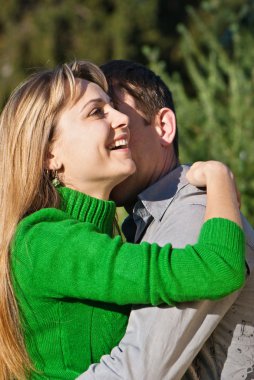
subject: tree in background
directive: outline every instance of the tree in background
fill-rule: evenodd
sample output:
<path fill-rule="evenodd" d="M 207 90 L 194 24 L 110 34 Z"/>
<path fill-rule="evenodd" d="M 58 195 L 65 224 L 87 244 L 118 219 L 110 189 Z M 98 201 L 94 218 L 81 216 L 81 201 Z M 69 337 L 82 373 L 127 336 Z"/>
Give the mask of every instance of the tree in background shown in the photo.
<path fill-rule="evenodd" d="M 207 1 L 195 0 L 61 0 L 2 0 L 0 18 L 0 109 L 12 89 L 35 68 L 45 67 L 76 59 L 88 59 L 100 64 L 110 59 L 131 59 L 147 64 L 147 57 L 153 69 L 161 74 L 173 92 L 177 108 L 182 156 L 182 161 L 190 161 L 215 158 L 225 161 L 235 172 L 242 195 L 243 210 L 254 223 L 254 216 L 250 215 L 254 207 L 254 156 L 252 152 L 254 110 L 253 103 L 254 70 L 252 66 L 254 52 L 253 48 L 254 0 L 211 0 Z M 141 54 L 144 45 L 151 47 L 145 49 L 146 55 Z M 186 8 L 187 3 L 194 8 Z"/>
<path fill-rule="evenodd" d="M 178 121 L 180 132 L 181 157 L 182 161 L 192 162 L 196 160 L 216 159 L 221 160 L 228 164 L 235 174 L 242 197 L 242 211 L 254 224 L 254 156 L 253 152 L 254 132 L 254 51 L 253 47 L 254 31 L 253 25 L 254 13 L 254 1 L 244 2 L 235 1 L 233 6 L 231 0 L 221 3 L 217 1 L 203 2 L 200 12 L 189 9 L 191 23 L 189 28 L 183 25 L 178 27 L 181 34 L 181 55 L 186 68 L 185 80 L 176 73 L 170 76 L 166 73 L 164 62 L 159 61 L 159 55 L 158 50 L 145 49 L 145 53 L 149 60 L 151 68 L 161 75 L 173 92 L 177 110 Z"/>
<path fill-rule="evenodd" d="M 177 45 L 178 35 L 175 27 L 179 21 L 184 22 L 187 15 L 185 9 L 185 0 L 130 0 L 126 1 L 118 0 L 12 0 L 6 1 L 2 0 L 0 16 L 0 108 L 12 89 L 35 68 L 50 67 L 60 63 L 76 59 L 87 59 L 99 64 L 111 59 L 131 59 L 145 63 L 145 58 L 142 54 L 141 49 L 144 44 L 160 47 L 161 57 L 168 62 L 168 68 L 172 67 L 177 68 Z M 200 0 L 189 0 L 189 4 L 198 4 Z"/>

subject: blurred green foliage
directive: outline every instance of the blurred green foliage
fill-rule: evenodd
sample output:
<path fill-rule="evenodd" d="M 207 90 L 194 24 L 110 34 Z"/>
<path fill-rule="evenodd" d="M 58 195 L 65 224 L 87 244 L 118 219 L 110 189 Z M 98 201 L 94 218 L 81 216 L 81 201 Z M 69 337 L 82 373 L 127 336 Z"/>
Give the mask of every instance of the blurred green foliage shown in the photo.
<path fill-rule="evenodd" d="M 198 12 L 189 7 L 189 12 L 192 28 L 190 29 L 183 25 L 178 26 L 181 37 L 180 51 L 186 70 L 184 79 L 177 72 L 169 76 L 165 69 L 165 63 L 159 59 L 159 50 L 146 47 L 144 51 L 150 62 L 150 67 L 162 77 L 173 92 L 177 113 L 177 118 L 180 135 L 180 153 L 182 162 L 192 162 L 198 160 L 215 159 L 220 160 L 228 164 L 234 173 L 241 193 L 242 211 L 254 225 L 254 125 L 254 66 L 254 51 L 253 47 L 254 37 L 253 19 L 254 15 L 254 3 L 250 2 L 243 5 L 235 0 L 235 12 L 233 12 L 233 5 L 230 0 L 231 11 L 219 2 L 203 2 L 201 10 Z"/>
<path fill-rule="evenodd" d="M 173 0 L 169 2 L 164 0 L 66 0 L 0 0 L 1 9 L 0 16 L 0 108 L 12 89 L 35 68 L 46 67 L 76 59 L 86 59 L 101 64 L 110 59 L 131 59 L 141 61 L 145 59 L 141 51 L 142 45 L 160 46 L 163 59 L 168 61 L 171 52 L 176 44 L 176 26 L 179 21 L 184 21 L 186 14 L 184 0 Z M 188 3 L 195 4 L 199 0 L 192 0 Z"/>
<path fill-rule="evenodd" d="M 254 168 L 253 139 L 254 129 L 252 125 L 254 120 L 253 94 L 254 78 L 253 64 L 254 52 L 253 46 L 254 26 L 254 0 L 188 0 L 129 0 L 125 2 L 121 0 L 1 0 L 0 18 L 0 109 L 14 87 L 35 68 L 50 67 L 60 63 L 76 59 L 88 59 L 100 64 L 110 59 L 132 59 L 144 63 L 148 62 L 152 69 L 159 73 L 172 90 L 175 100 L 180 136 L 181 162 L 209 159 L 218 159 L 227 163 L 235 173 L 242 196 L 242 209 L 254 225 Z"/>

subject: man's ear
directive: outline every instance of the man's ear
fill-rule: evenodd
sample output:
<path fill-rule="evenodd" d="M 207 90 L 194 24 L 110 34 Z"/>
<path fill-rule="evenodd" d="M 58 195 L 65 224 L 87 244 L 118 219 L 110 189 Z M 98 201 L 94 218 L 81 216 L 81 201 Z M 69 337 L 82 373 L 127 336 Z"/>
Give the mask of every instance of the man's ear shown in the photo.
<path fill-rule="evenodd" d="M 167 146 L 173 142 L 176 132 L 176 120 L 174 112 L 170 109 L 165 107 L 165 108 L 160 109 L 155 118 L 155 127 L 156 131 L 160 137 L 161 143 L 161 145 L 166 147 Z"/>

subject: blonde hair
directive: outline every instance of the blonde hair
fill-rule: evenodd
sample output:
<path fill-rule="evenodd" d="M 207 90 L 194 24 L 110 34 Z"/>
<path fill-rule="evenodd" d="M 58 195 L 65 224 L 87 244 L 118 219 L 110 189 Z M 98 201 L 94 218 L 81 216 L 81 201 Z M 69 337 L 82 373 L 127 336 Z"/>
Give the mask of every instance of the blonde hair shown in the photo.
<path fill-rule="evenodd" d="M 1 180 L 0 195 L 0 327 L 0 376 L 1 380 L 17 379 L 22 380 L 27 378 L 29 373 L 33 368 L 32 364 L 26 351 L 22 330 L 22 325 L 12 285 L 10 265 L 10 246 L 18 223 L 26 215 L 45 207 L 57 207 L 59 203 L 58 193 L 51 183 L 50 173 L 45 170 L 45 162 L 50 143 L 53 137 L 58 118 L 60 113 L 71 99 L 75 100 L 75 78 L 80 78 L 97 83 L 103 90 L 107 92 L 107 83 L 105 77 L 98 67 L 88 61 L 81 61 L 62 65 L 53 70 L 48 70 L 33 74 L 12 93 L 0 117 L 0 176 Z"/>

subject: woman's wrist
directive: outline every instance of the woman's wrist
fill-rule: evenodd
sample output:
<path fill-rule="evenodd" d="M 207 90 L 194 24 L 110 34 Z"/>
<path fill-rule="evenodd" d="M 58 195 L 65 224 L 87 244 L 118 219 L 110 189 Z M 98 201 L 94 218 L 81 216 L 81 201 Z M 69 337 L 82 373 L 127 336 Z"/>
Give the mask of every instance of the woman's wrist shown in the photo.
<path fill-rule="evenodd" d="M 217 181 L 219 182 L 224 181 L 228 181 L 228 183 L 232 183 L 232 186 L 234 186 L 234 182 L 233 175 L 229 168 L 224 164 L 220 162 L 216 161 L 208 161 L 205 166 L 204 169 L 204 175 L 206 178 L 206 185 L 207 187 L 213 183 Z"/>
<path fill-rule="evenodd" d="M 220 166 L 214 165 L 214 167 L 209 169 L 209 171 L 207 174 L 207 200 L 206 219 L 218 216 L 219 217 L 226 218 L 236 223 L 241 227 L 242 227 L 240 214 L 235 184 L 234 180 L 233 175 L 229 169 L 225 166 Z"/>

